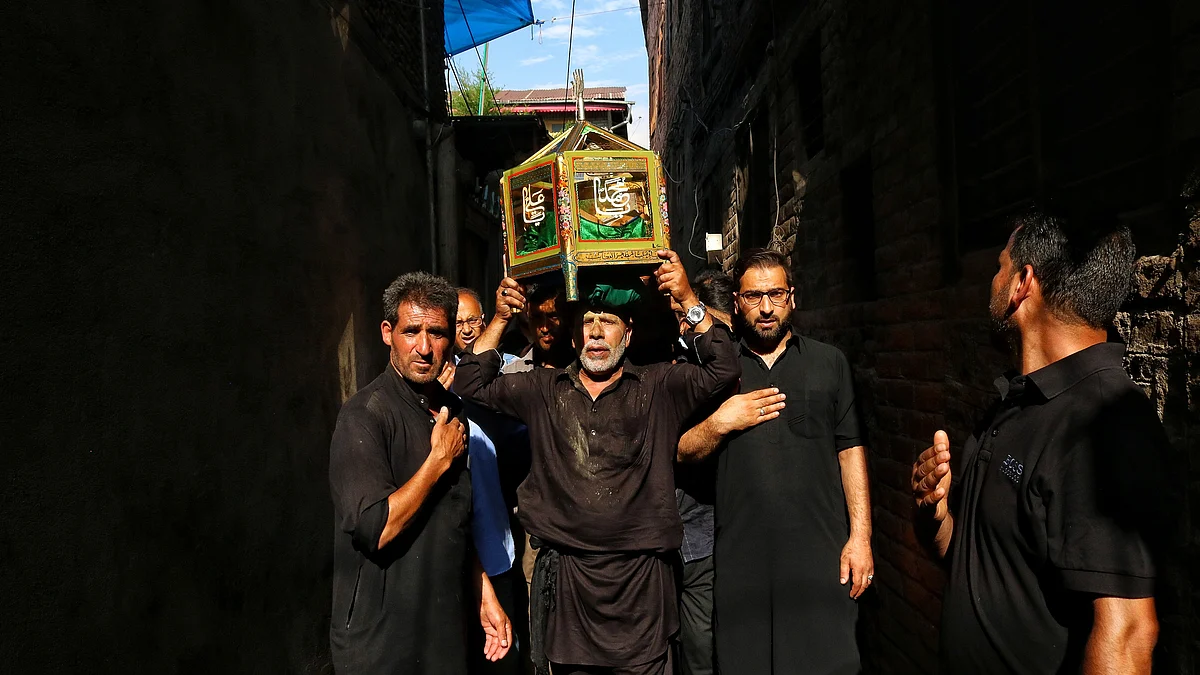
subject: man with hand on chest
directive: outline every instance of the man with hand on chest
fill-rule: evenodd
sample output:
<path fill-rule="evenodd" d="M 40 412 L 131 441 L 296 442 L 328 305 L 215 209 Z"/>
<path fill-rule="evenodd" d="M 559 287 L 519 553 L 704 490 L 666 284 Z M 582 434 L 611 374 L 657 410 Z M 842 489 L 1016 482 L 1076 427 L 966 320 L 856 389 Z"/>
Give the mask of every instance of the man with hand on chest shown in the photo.
<path fill-rule="evenodd" d="M 912 486 L 917 506 L 918 530 L 950 567 L 939 636 L 942 673 L 1119 673 L 1126 675 L 1149 673 L 1158 629 L 1154 598 L 1157 554 L 1169 520 L 1161 498 L 1168 482 L 1164 467 L 1168 442 L 1152 404 L 1122 369 L 1124 345 L 1106 342 L 1108 329 L 1131 287 L 1134 250 L 1128 229 L 1114 224 L 1079 223 L 1035 213 L 1018 219 L 992 280 L 990 309 L 995 331 L 1013 351 L 1019 368 L 995 381 L 1001 397 L 963 445 L 958 466 L 951 472 L 951 440 L 940 430 L 913 466 Z"/>
<path fill-rule="evenodd" d="M 399 276 L 385 291 L 381 336 L 390 349 L 389 363 L 382 374 L 346 401 L 339 414 L 330 447 L 330 484 L 335 520 L 332 618 L 330 636 L 335 672 L 369 675 L 415 674 L 467 675 L 467 621 L 479 621 L 483 631 L 483 655 L 492 662 L 504 657 L 512 643 L 512 628 L 470 543 L 471 481 L 464 452 L 468 434 L 461 402 L 438 382 L 454 343 L 453 317 L 457 315 L 459 293 L 444 280 L 420 271 Z"/>
<path fill-rule="evenodd" d="M 679 461 L 700 461 L 719 449 L 715 508 L 714 601 L 716 651 L 720 672 L 752 675 L 777 673 L 852 674 L 861 670 L 855 634 L 857 600 L 873 581 L 870 504 L 866 454 L 849 363 L 839 349 L 796 334 L 789 320 L 795 305 L 790 267 L 784 255 L 764 248 L 745 251 L 734 270 L 743 394 L 729 398 L 715 413 L 683 435 L 678 446 Z"/>

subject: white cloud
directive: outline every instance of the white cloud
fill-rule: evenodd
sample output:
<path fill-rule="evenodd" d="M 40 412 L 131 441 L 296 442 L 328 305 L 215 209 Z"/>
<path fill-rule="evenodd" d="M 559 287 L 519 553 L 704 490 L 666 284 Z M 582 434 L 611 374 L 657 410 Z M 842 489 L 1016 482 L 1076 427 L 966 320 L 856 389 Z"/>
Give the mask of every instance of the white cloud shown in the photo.
<path fill-rule="evenodd" d="M 563 0 L 532 0 L 536 10 L 559 11 L 569 8 L 569 5 Z"/>
<path fill-rule="evenodd" d="M 573 48 L 571 60 L 573 70 L 577 66 L 585 69 L 585 76 L 588 71 L 594 73 L 605 72 L 610 66 L 636 58 L 636 54 L 629 51 L 615 51 L 603 48 L 595 44 L 589 44 Z"/>
<path fill-rule="evenodd" d="M 628 8 L 632 11 L 640 11 L 637 0 L 605 0 L 597 5 L 592 11 L 609 11 Z"/>
<path fill-rule="evenodd" d="M 546 40 L 552 40 L 565 43 L 572 40 L 570 23 L 567 19 L 552 23 L 548 23 L 542 27 L 542 38 Z M 603 28 L 590 28 L 586 26 L 579 25 L 577 20 L 574 30 L 574 38 L 584 38 L 593 37 L 603 32 Z"/>
<path fill-rule="evenodd" d="M 555 57 L 551 55 L 543 55 L 524 59 L 520 62 L 522 66 L 529 66 L 548 61 Z"/>
<path fill-rule="evenodd" d="M 648 83 L 640 83 L 627 86 L 627 94 L 632 95 L 648 93 Z"/>

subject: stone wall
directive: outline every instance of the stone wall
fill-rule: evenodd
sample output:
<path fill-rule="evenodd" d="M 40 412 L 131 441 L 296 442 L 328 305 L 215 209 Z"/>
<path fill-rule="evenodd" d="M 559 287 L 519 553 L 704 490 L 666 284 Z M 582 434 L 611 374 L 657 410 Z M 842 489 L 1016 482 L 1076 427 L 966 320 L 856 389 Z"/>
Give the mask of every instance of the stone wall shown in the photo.
<path fill-rule="evenodd" d="M 414 22 L 394 26 L 411 48 L 392 52 L 353 5 L 277 0 L 258 2 L 95 3 L 81 0 L 51 4 L 26 3 L 8 6 L 0 33 L 0 61 L 5 87 L 0 124 L 0 213 L 6 239 L 0 250 L 5 316 L 0 338 L 5 388 L 0 430 L 5 461 L 0 517 L 0 597 L 5 610 L 0 652 L 4 672 L 331 673 L 328 653 L 332 520 L 327 480 L 328 443 L 342 398 L 377 375 L 387 361 L 378 333 L 381 289 L 400 273 L 429 266 L 427 188 L 418 92 L 392 71 L 420 56 Z M 436 66 L 441 56 L 440 3 L 434 3 L 430 61 Z"/>
<path fill-rule="evenodd" d="M 1180 555 L 1167 570 L 1159 604 L 1163 629 L 1157 667 L 1163 672 L 1190 673 L 1200 658 L 1195 593 L 1185 571 L 1200 563 L 1195 537 L 1200 486 L 1197 474 L 1197 293 L 1196 226 L 1179 208 L 1200 136 L 1200 18 L 1188 3 L 1098 3 L 1085 14 L 1066 16 L 1020 3 L 973 17 L 970 3 L 868 3 L 862 0 L 709 3 L 669 0 L 664 4 L 643 3 L 651 72 L 652 144 L 668 166 L 676 244 L 692 268 L 702 265 L 703 232 L 722 232 L 725 246 L 718 259 L 728 268 L 746 246 L 769 245 L 790 255 L 798 281 L 799 328 L 844 350 L 853 364 L 870 438 L 877 587 L 863 603 L 862 642 L 870 672 L 925 673 L 934 666 L 944 575 L 913 537 L 908 479 L 911 462 L 941 428 L 959 445 L 995 393 L 991 381 L 1008 364 L 990 343 L 987 318 L 988 287 L 1004 240 L 1003 218 L 1037 199 L 1094 201 L 1131 223 L 1139 250 L 1138 285 L 1115 327 L 1129 345 L 1129 371 L 1158 405 L 1176 452 L 1181 498 Z"/>

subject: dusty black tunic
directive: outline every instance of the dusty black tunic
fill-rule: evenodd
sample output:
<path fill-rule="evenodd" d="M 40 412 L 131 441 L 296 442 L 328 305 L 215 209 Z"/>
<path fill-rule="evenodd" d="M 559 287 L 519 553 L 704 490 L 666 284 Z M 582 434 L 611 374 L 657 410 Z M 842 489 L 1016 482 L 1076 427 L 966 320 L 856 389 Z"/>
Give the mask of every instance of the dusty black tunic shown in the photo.
<path fill-rule="evenodd" d="M 341 674 L 466 674 L 465 607 L 467 596 L 465 577 L 470 538 L 471 485 L 465 455 L 438 481 L 413 523 L 382 550 L 376 546 L 388 514 L 387 497 L 414 476 L 431 451 L 430 437 L 434 421 L 430 409 L 448 405 L 465 424 L 461 401 L 447 393 L 432 401 L 419 394 L 389 365 L 384 373 L 346 402 L 339 415 L 330 450 L 330 483 L 335 515 L 333 593 L 330 638 L 335 669 Z"/>
<path fill-rule="evenodd" d="M 850 587 L 838 584 L 840 554 L 849 537 L 849 523 L 837 452 L 863 444 L 849 363 L 838 349 L 808 338 L 794 337 L 770 369 L 744 346 L 741 352 L 743 393 L 773 386 L 788 396 L 782 416 L 730 437 L 719 458 L 717 478 L 714 599 L 716 650 L 722 672 L 750 675 L 792 673 L 827 675 L 859 672 L 859 656 L 855 640 L 856 603 L 849 597 Z"/>
<path fill-rule="evenodd" d="M 704 366 L 661 364 L 639 367 L 626 363 L 623 376 L 593 401 L 579 380 L 577 364 L 567 369 L 540 369 L 497 377 L 501 360 L 495 352 L 464 357 L 458 367 L 454 389 L 465 398 L 521 419 L 529 428 L 534 461 L 530 474 L 518 489 L 519 513 L 524 528 L 562 554 L 558 575 L 556 602 L 547 624 L 546 653 L 552 662 L 597 666 L 635 666 L 662 657 L 678 624 L 673 571 L 665 554 L 679 548 L 683 531 L 676 505 L 672 467 L 683 420 L 702 403 L 737 380 L 738 367 L 730 333 L 717 326 L 695 340 Z"/>

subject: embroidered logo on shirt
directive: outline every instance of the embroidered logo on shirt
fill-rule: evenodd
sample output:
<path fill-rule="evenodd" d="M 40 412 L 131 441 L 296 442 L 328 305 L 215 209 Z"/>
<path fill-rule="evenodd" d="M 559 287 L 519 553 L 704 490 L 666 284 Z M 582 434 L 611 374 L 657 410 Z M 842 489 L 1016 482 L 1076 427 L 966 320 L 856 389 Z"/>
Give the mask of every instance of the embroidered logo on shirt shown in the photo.
<path fill-rule="evenodd" d="M 1019 462 L 1012 456 L 1008 455 L 1001 465 L 1000 470 L 1003 475 L 1015 483 L 1019 484 L 1023 473 L 1023 464 Z"/>

